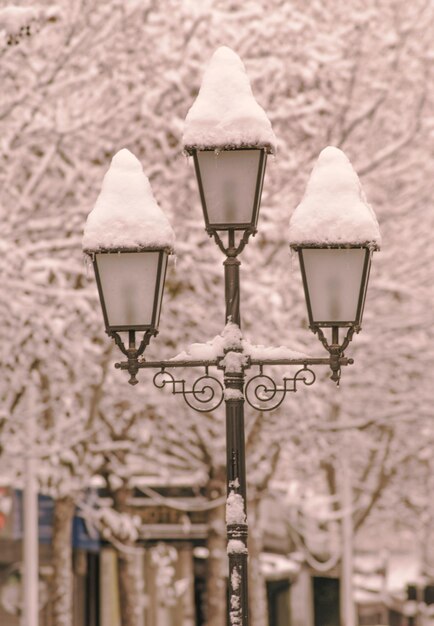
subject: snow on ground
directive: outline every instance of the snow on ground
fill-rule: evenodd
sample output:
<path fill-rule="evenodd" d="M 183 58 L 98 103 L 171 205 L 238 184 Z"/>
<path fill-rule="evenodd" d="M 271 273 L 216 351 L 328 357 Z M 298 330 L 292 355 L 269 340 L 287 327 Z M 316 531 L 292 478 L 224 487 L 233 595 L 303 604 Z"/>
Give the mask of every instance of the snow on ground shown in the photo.
<path fill-rule="evenodd" d="M 87 254 L 102 250 L 130 249 L 135 250 L 147 248 L 166 248 L 173 251 L 175 236 L 169 222 L 156 202 L 148 179 L 145 175 L 138 159 L 128 149 L 122 149 L 113 157 L 111 165 L 104 178 L 101 191 L 98 197 L 94 208 L 88 216 L 84 231 L 83 242 L 83 249 Z"/>
<path fill-rule="evenodd" d="M 183 143 L 186 150 L 192 147 L 203 148 L 266 147 L 273 153 L 276 148 L 276 140 L 269 120 L 265 112 L 255 99 L 252 92 L 249 79 L 242 61 L 236 53 L 228 47 L 224 46 L 216 50 L 204 75 L 198 96 L 187 114 L 183 138 Z"/>
<path fill-rule="evenodd" d="M 329 146 L 321 152 L 308 181 L 305 194 L 301 202 L 294 211 L 290 220 L 289 241 L 291 245 L 302 244 L 371 244 L 379 248 L 381 241 L 379 226 L 373 210 L 367 202 L 359 179 L 348 158 L 340 149 Z"/>

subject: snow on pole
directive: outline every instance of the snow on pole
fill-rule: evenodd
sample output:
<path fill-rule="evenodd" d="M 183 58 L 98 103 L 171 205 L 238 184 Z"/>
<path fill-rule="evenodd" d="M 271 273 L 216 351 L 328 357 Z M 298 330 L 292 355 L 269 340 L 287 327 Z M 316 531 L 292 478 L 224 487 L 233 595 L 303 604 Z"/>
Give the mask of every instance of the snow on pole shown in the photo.
<path fill-rule="evenodd" d="M 175 236 L 168 220 L 154 198 L 150 184 L 137 158 L 128 149 L 122 149 L 113 157 L 111 165 L 104 178 L 101 191 L 97 199 L 95 206 L 88 216 L 85 226 L 83 240 L 83 251 L 90 255 L 99 251 L 116 251 L 123 250 L 136 251 L 152 248 L 163 248 L 173 253 Z"/>
<path fill-rule="evenodd" d="M 304 197 L 291 216 L 289 234 L 290 245 L 368 245 L 374 249 L 378 249 L 382 243 L 378 222 L 372 207 L 368 204 L 359 179 L 349 160 L 341 149 L 329 146 L 322 150 L 309 178 Z"/>
<path fill-rule="evenodd" d="M 233 149 L 238 147 L 265 148 L 273 154 L 276 149 L 276 139 L 266 113 L 254 98 L 245 68 L 239 56 L 230 47 L 222 46 L 216 50 L 204 75 L 199 94 L 186 116 L 183 140 L 185 152 L 195 149 Z"/>

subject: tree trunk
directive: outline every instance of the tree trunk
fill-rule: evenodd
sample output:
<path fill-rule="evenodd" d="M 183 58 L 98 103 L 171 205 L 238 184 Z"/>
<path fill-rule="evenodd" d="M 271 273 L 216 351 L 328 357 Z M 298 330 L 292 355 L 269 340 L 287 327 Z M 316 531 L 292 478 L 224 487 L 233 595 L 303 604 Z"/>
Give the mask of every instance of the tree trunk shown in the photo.
<path fill-rule="evenodd" d="M 212 509 L 208 513 L 208 518 L 209 530 L 207 542 L 207 546 L 209 553 L 207 561 L 206 614 L 206 626 L 226 626 L 227 608 L 227 586 L 228 564 L 226 545 L 225 506 L 224 504 Z M 213 493 L 213 497 L 219 497 L 225 493 L 225 484 L 218 485 L 208 490 Z"/>
<path fill-rule="evenodd" d="M 249 539 L 248 543 L 249 555 L 249 576 L 248 580 L 249 590 L 249 626 L 263 626 L 268 623 L 267 599 L 266 590 L 266 583 L 261 571 L 260 562 L 260 556 L 263 545 L 263 537 L 261 528 L 258 517 L 259 507 L 259 501 L 249 501 L 248 505 L 249 525 Z"/>
<path fill-rule="evenodd" d="M 115 547 L 117 552 L 118 562 L 118 578 L 120 605 L 121 621 L 122 626 L 139 626 L 139 619 L 141 608 L 138 589 L 136 554 L 134 552 L 134 542 L 130 541 L 122 541 L 122 548 Z M 122 487 L 113 493 L 114 507 L 117 512 L 122 513 L 128 513 L 129 509 L 127 503 L 132 493 L 130 489 L 126 487 Z"/>
<path fill-rule="evenodd" d="M 72 610 L 73 588 L 72 547 L 72 525 L 75 508 L 75 503 L 73 499 L 68 497 L 64 497 L 54 501 L 54 512 L 52 546 L 52 559 L 54 571 L 53 584 L 52 610 L 53 618 L 53 626 L 72 626 L 73 620 Z"/>

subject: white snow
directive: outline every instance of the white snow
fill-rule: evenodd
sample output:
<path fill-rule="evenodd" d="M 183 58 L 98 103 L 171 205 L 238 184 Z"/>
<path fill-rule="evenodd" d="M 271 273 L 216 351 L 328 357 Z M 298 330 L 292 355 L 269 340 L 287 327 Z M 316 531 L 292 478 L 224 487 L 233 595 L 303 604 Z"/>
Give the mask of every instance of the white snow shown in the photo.
<path fill-rule="evenodd" d="M 113 157 L 111 165 L 104 178 L 101 191 L 98 197 L 94 208 L 89 215 L 86 222 L 83 239 L 83 250 L 89 254 L 102 250 L 117 250 L 121 249 L 138 250 L 146 248 L 165 248 L 173 252 L 175 237 L 169 222 L 156 202 L 149 182 L 138 159 L 127 149 L 122 149 Z"/>
<path fill-rule="evenodd" d="M 37 6 L 19 6 L 11 4 L 0 9 L 0 30 L 4 32 L 8 38 L 8 43 L 18 43 L 21 37 L 30 36 L 34 33 L 35 29 L 38 30 L 42 23 L 48 21 L 56 21 L 60 16 L 60 9 L 56 6 L 46 8 Z"/>
<path fill-rule="evenodd" d="M 9 35 L 16 34 L 23 28 L 25 28 L 32 22 L 38 20 L 40 13 L 40 9 L 36 8 L 12 5 L 8 5 L 0 10 L 0 28 L 5 30 Z"/>
<path fill-rule="evenodd" d="M 222 46 L 216 50 L 204 75 L 199 93 L 186 118 L 183 139 L 183 143 L 186 150 L 192 147 L 201 148 L 264 147 L 275 153 L 276 140 L 269 120 L 265 112 L 254 98 L 244 65 L 239 56 L 230 47 Z"/>
<path fill-rule="evenodd" d="M 234 324 L 229 322 L 225 327 L 221 334 L 217 335 L 211 340 L 205 343 L 195 343 L 190 345 L 183 351 L 171 359 L 173 361 L 178 361 L 196 359 L 198 360 L 211 361 L 223 356 L 226 350 L 234 347 L 237 348 L 241 347 L 241 333 L 239 327 Z"/>
<path fill-rule="evenodd" d="M 238 373 L 242 372 L 247 365 L 247 355 L 242 352 L 228 351 L 223 358 L 219 364 L 228 372 L 234 373 Z"/>
<path fill-rule="evenodd" d="M 271 359 L 277 360 L 298 359 L 304 359 L 311 358 L 306 354 L 293 350 L 285 346 L 273 347 L 268 347 L 261 345 L 255 345 L 245 341 L 244 346 L 245 352 L 247 352 L 252 359 L 264 360 Z"/>
<path fill-rule="evenodd" d="M 244 554 L 248 552 L 246 547 L 242 541 L 237 539 L 233 539 L 228 541 L 227 548 L 227 553 L 230 554 Z"/>
<path fill-rule="evenodd" d="M 238 389 L 226 388 L 224 391 L 224 398 L 226 401 L 231 400 L 241 400 L 244 398 L 243 393 L 239 390 Z"/>
<path fill-rule="evenodd" d="M 298 575 L 301 569 L 301 565 L 300 561 L 287 556 L 273 553 L 264 553 L 266 552 L 260 554 L 260 560 L 261 572 L 267 580 L 280 580 L 286 578 L 290 579 Z"/>
<path fill-rule="evenodd" d="M 244 501 L 242 495 L 236 493 L 232 491 L 230 491 L 227 498 L 226 505 L 226 524 L 244 524 L 246 521 L 246 516 L 244 510 Z"/>
<path fill-rule="evenodd" d="M 230 321 L 226 325 L 223 331 L 222 336 L 224 341 L 223 345 L 224 351 L 233 350 L 240 350 L 242 347 L 242 334 L 240 329 L 238 325 Z"/>
<path fill-rule="evenodd" d="M 290 245 L 311 244 L 370 244 L 375 247 L 380 247 L 381 239 L 378 222 L 372 208 L 367 202 L 358 177 L 349 160 L 341 150 L 335 147 L 328 146 L 321 152 L 308 181 L 305 194 L 301 202 L 295 209 L 290 221 L 289 237 Z"/>
<path fill-rule="evenodd" d="M 391 592 L 404 590 L 408 584 L 415 583 L 421 578 L 421 564 L 419 556 L 411 553 L 395 554 L 391 553 L 388 557 L 387 568 L 387 589 Z"/>
<path fill-rule="evenodd" d="M 274 347 L 268 347 L 261 345 L 256 345 L 247 340 L 242 338 L 241 332 L 238 326 L 232 322 L 228 322 L 221 334 L 217 335 L 211 340 L 205 343 L 195 343 L 190 345 L 183 351 L 171 359 L 172 361 L 195 360 L 212 361 L 222 357 L 227 353 L 233 350 L 243 354 L 243 364 L 245 356 L 250 356 L 251 359 L 259 359 L 263 360 L 270 359 L 296 359 L 300 360 L 310 358 L 307 354 L 296 351 L 284 346 Z"/>
<path fill-rule="evenodd" d="M 232 588 L 235 592 L 236 591 L 238 590 L 241 582 L 241 577 L 236 567 L 234 567 L 231 574 L 231 582 Z"/>

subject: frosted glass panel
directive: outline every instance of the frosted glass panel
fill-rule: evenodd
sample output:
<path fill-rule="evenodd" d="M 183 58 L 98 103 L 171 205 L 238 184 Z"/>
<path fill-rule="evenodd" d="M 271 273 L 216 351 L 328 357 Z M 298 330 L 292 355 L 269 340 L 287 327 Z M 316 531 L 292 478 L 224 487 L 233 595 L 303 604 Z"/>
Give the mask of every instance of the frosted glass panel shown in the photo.
<path fill-rule="evenodd" d="M 165 252 L 162 256 L 162 263 L 160 276 L 161 276 L 158 295 L 157 308 L 155 320 L 155 328 L 158 328 L 161 310 L 162 296 L 164 287 L 168 256 Z"/>
<path fill-rule="evenodd" d="M 217 153 L 213 151 L 197 151 L 203 190 L 210 224 L 249 224 L 252 220 L 261 150 L 230 150 Z"/>
<path fill-rule="evenodd" d="M 303 258 L 313 318 L 313 322 L 352 322 L 356 321 L 364 263 L 366 251 L 360 247 L 355 249 L 303 249 Z"/>
<path fill-rule="evenodd" d="M 96 254 L 96 258 L 105 304 L 109 326 L 114 328 L 121 327 L 131 327 L 151 325 L 153 312 L 158 265 L 159 252 L 133 252 L 129 253 Z"/>

